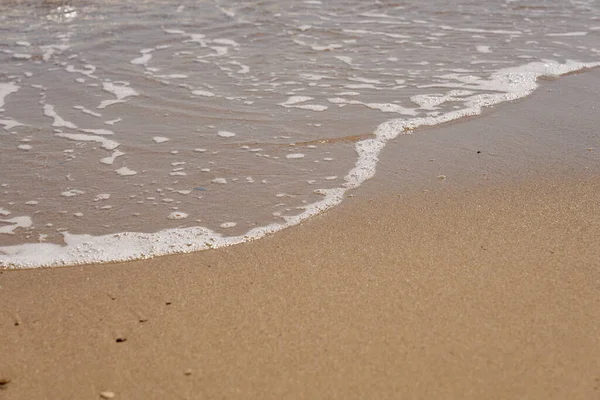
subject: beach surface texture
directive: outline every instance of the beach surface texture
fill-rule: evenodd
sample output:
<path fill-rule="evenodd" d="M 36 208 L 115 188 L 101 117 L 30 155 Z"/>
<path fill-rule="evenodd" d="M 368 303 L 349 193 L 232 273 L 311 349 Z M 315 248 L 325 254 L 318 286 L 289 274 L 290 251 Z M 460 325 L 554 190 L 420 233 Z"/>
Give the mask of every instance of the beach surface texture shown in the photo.
<path fill-rule="evenodd" d="M 376 176 L 348 195 L 341 205 L 305 222 L 259 240 L 225 248 L 123 263 L 0 272 L 0 399 L 134 399 L 267 398 L 572 399 L 600 399 L 600 71 L 594 70 L 544 82 L 531 96 L 486 110 L 483 115 L 431 128 L 422 128 L 389 144 L 381 154 Z"/>

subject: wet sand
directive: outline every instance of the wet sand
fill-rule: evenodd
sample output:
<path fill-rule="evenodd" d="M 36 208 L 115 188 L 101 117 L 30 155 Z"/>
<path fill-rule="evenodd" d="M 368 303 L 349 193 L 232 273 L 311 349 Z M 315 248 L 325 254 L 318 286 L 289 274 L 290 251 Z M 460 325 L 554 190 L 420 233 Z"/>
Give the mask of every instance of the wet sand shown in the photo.
<path fill-rule="evenodd" d="M 122 264 L 2 272 L 0 276 L 0 399 L 70 399 L 99 398 L 102 391 L 114 392 L 114 399 L 303 398 L 591 399 L 600 397 L 600 142 L 598 127 L 599 70 L 547 82 L 530 98 L 491 109 L 483 116 L 433 129 L 422 129 L 385 147 L 377 176 L 355 192 L 341 206 L 307 222 L 261 240 L 229 248 Z"/>

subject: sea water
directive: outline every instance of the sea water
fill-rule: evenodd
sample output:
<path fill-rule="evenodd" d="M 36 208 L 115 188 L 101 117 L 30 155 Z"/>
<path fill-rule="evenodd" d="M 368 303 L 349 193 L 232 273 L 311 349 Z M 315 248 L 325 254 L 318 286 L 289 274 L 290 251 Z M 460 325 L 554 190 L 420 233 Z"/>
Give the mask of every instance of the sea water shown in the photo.
<path fill-rule="evenodd" d="M 340 203 L 350 191 L 375 174 L 379 152 L 387 142 L 422 125 L 434 125 L 481 112 L 481 108 L 525 96 L 537 88 L 536 80 L 596 66 L 600 61 L 600 4 L 597 0 L 415 1 L 306 0 L 190 1 L 138 0 L 6 1 L 0 2 L 0 267 L 13 268 L 119 261 L 213 248 L 255 239 L 297 223 Z"/>

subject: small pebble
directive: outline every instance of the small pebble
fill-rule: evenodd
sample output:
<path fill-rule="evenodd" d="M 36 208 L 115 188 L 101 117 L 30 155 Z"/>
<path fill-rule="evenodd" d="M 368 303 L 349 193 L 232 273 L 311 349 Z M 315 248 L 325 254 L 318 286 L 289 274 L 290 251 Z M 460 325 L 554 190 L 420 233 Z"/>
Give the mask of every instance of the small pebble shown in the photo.
<path fill-rule="evenodd" d="M 188 369 L 184 371 L 184 375 L 188 376 L 192 374 L 193 371 L 190 369 Z"/>
<path fill-rule="evenodd" d="M 111 399 L 115 398 L 115 393 L 110 391 L 104 391 L 100 393 L 100 397 L 104 399 Z"/>

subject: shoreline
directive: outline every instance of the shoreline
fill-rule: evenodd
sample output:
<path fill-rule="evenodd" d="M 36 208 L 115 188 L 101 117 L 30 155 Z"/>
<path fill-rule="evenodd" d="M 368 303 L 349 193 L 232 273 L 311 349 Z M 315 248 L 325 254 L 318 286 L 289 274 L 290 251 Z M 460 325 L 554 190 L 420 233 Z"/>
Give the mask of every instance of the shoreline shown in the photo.
<path fill-rule="evenodd" d="M 123 263 L 0 272 L 0 323 L 2 327 L 0 379 L 10 379 L 0 392 L 2 399 L 98 398 L 101 391 L 113 391 L 117 398 L 192 398 L 205 397 L 266 398 L 363 397 L 468 398 L 591 398 L 600 392 L 600 349 L 597 283 L 600 279 L 600 140 L 597 129 L 600 74 L 597 70 L 542 83 L 542 87 L 524 99 L 495 107 L 481 116 L 397 138 L 382 152 L 376 176 L 351 192 L 353 197 L 323 214 L 259 240 L 214 250 Z"/>
<path fill-rule="evenodd" d="M 258 239 L 298 224 L 316 215 L 339 205 L 348 194 L 346 192 L 356 189 L 372 178 L 378 166 L 380 148 L 384 151 L 388 143 L 404 144 L 400 137 L 413 133 L 411 126 L 418 130 L 434 129 L 473 117 L 477 118 L 492 108 L 509 102 L 509 98 L 523 99 L 540 89 L 535 80 L 540 77 L 542 81 L 558 80 L 559 76 L 550 78 L 541 73 L 554 74 L 584 65 L 583 71 L 592 72 L 595 64 L 567 61 L 564 65 L 553 62 L 549 64 L 533 63 L 523 71 L 517 72 L 519 79 L 526 81 L 517 89 L 508 90 L 503 94 L 489 95 L 487 107 L 476 101 L 456 114 L 447 112 L 435 117 L 393 119 L 378 125 L 373 138 L 359 141 L 354 150 L 358 155 L 355 165 L 345 176 L 345 183 L 338 187 L 314 190 L 313 194 L 323 195 L 322 199 L 305 205 L 299 214 L 282 217 L 283 221 L 254 227 L 246 232 L 239 231 L 237 235 L 223 236 L 215 231 L 199 226 L 191 226 L 153 231 L 128 231 L 97 235 L 72 233 L 65 231 L 62 238 L 63 244 L 48 242 L 40 235 L 39 243 L 31 242 L 0 248 L 6 252 L 4 258 L 0 259 L 3 269 L 27 269 L 41 267 L 55 267 L 123 262 L 224 247 Z M 512 81 L 509 69 L 490 80 Z M 461 137 L 457 140 L 465 143 L 480 140 L 484 135 Z M 22 217 L 28 220 L 22 225 L 16 220 L 12 229 L 19 226 L 28 227 L 32 223 L 30 217 Z M 188 213 L 176 211 L 171 219 L 188 218 Z M 238 223 L 226 223 L 222 228 L 234 228 Z M 577 69 L 565 75 L 576 75 L 583 69 Z M 456 145 L 455 138 L 447 143 L 450 148 Z M 439 175 L 439 179 L 445 179 L 445 175 Z M 416 148 L 417 155 L 422 149 Z M 536 144 L 528 144 L 532 149 Z M 263 208 L 255 205 L 254 209 Z"/>

